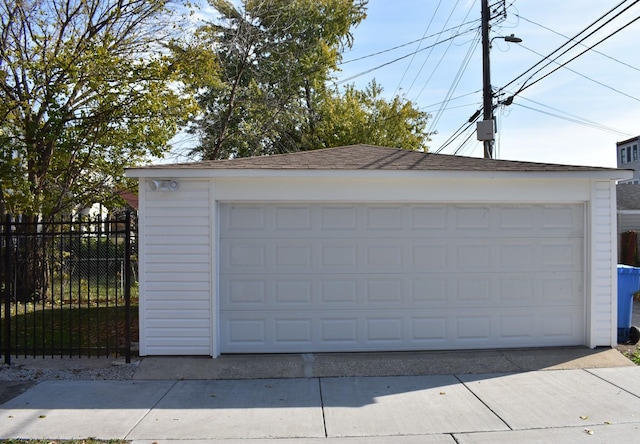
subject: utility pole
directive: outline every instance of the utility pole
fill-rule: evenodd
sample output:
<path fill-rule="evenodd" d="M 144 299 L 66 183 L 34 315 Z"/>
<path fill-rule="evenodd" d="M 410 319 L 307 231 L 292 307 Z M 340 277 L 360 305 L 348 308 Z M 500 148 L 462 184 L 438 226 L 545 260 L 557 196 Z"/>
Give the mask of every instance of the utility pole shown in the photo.
<path fill-rule="evenodd" d="M 489 33 L 490 29 L 491 12 L 489 8 L 489 0 L 481 0 L 482 43 L 483 79 L 483 120 L 477 123 L 477 139 L 484 142 L 484 158 L 494 158 L 495 121 L 493 111 L 493 93 L 491 85 L 490 70 L 490 57 L 491 41 Z M 509 36 L 497 36 L 492 39 L 503 39 L 507 42 L 516 43 L 522 42 L 522 39 L 512 34 Z M 477 113 L 469 121 L 475 120 Z"/>
<path fill-rule="evenodd" d="M 495 126 L 493 112 L 493 94 L 491 86 L 490 71 L 490 41 L 489 37 L 490 21 L 490 12 L 488 0 L 481 0 L 482 46 L 483 76 L 483 121 L 486 130 L 488 125 L 491 125 L 489 138 L 483 139 L 484 147 L 484 158 L 493 158 L 493 147 L 494 137 L 493 135 Z"/>

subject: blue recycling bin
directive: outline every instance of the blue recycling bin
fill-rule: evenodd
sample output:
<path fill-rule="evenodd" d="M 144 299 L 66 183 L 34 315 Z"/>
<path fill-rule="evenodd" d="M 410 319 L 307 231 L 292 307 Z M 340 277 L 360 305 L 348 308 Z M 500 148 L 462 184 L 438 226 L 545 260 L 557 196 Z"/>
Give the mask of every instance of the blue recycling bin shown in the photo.
<path fill-rule="evenodd" d="M 630 339 L 630 332 L 632 320 L 633 298 L 634 293 L 640 290 L 640 267 L 636 267 L 618 264 L 617 268 L 618 280 L 618 308 L 617 312 L 618 316 L 617 329 L 618 327 L 618 343 L 627 343 Z"/>

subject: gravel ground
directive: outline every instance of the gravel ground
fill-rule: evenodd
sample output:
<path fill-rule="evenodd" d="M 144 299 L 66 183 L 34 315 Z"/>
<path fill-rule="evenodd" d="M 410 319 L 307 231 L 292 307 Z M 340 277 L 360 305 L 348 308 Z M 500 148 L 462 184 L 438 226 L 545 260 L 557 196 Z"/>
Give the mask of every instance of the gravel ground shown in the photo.
<path fill-rule="evenodd" d="M 138 369 L 139 360 L 127 365 L 123 360 L 116 360 L 105 358 L 14 358 L 11 365 L 0 364 L 0 405 L 19 395 L 38 383 L 49 380 L 131 380 Z"/>
<path fill-rule="evenodd" d="M 132 379 L 138 368 L 138 361 L 127 365 L 123 362 L 110 360 L 85 360 L 68 358 L 66 359 L 45 358 L 43 359 L 22 359 L 10 365 L 3 364 L 0 368 L 0 381 L 28 381 L 39 382 L 49 380 L 128 380 Z"/>

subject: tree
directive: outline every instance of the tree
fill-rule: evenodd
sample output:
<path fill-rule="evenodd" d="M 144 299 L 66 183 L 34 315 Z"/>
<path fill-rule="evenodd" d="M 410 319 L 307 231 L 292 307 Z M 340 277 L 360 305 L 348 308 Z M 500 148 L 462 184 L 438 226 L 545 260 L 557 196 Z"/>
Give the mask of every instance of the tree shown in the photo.
<path fill-rule="evenodd" d="M 366 0 L 244 0 L 242 11 L 226 0 L 208 0 L 221 16 L 217 22 L 201 27 L 197 34 L 203 47 L 209 48 L 220 68 L 220 78 L 217 84 L 205 87 L 198 99 L 204 113 L 191 129 L 201 137 L 201 145 L 193 151 L 208 159 L 276 153 L 300 149 L 302 135 L 313 131 L 313 127 L 318 120 L 314 107 L 316 90 L 322 89 L 339 62 L 342 49 L 352 43 L 351 28 L 365 18 Z"/>
<path fill-rule="evenodd" d="M 0 208 L 34 217 L 51 218 L 78 205 L 85 205 L 115 197 L 114 189 L 123 181 L 125 167 L 142 161 L 151 155 L 160 156 L 168 147 L 168 143 L 193 110 L 190 100 L 178 91 L 176 63 L 164 48 L 171 25 L 176 23 L 166 0 L 1 0 L 0 7 L 0 171 L 2 175 Z"/>
<path fill-rule="evenodd" d="M 382 97 L 383 89 L 373 80 L 364 91 L 357 90 L 353 85 L 347 85 L 342 93 L 336 89 L 319 96 L 317 111 L 320 118 L 316 124 L 316 128 L 307 146 L 320 147 L 342 146 L 361 143 L 414 150 L 427 151 L 431 134 L 426 131 L 429 114 L 415 108 L 412 103 L 397 96 L 389 100 Z"/>
<path fill-rule="evenodd" d="M 343 50 L 352 44 L 351 29 L 365 18 L 367 0 L 244 0 L 242 10 L 226 0 L 210 0 L 210 4 L 219 12 L 219 20 L 198 29 L 196 42 L 187 49 L 193 53 L 209 53 L 219 67 L 219 77 L 209 76 L 205 82 L 201 76 L 191 76 L 191 85 L 198 91 L 202 115 L 191 128 L 191 132 L 200 136 L 200 145 L 191 152 L 207 159 L 215 159 L 287 152 L 359 143 L 367 143 L 414 149 L 426 150 L 429 136 L 425 129 L 429 115 L 415 108 L 412 103 L 397 96 L 390 100 L 382 98 L 382 88 L 373 81 L 363 92 L 349 84 L 343 91 L 328 87 L 341 59 Z"/>
<path fill-rule="evenodd" d="M 160 156 L 168 147 L 168 143 L 193 109 L 190 98 L 181 94 L 176 81 L 182 59 L 173 59 L 166 47 L 173 20 L 168 0 L 0 0 L 0 205 L 1 210 L 21 214 L 24 222 L 46 221 L 79 207 L 117 199 L 117 190 L 124 180 L 124 167 L 144 161 L 149 155 Z M 49 277 L 46 250 L 47 235 L 29 237 L 14 246 L 23 259 L 17 267 L 16 288 L 20 301 L 47 298 Z"/>

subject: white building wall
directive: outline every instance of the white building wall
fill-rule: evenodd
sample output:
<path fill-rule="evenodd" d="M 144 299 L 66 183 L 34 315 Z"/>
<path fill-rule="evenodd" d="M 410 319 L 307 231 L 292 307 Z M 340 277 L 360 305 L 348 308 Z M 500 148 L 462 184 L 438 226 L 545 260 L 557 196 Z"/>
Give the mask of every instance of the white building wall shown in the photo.
<path fill-rule="evenodd" d="M 269 201 L 312 202 L 317 201 L 366 202 L 419 202 L 580 203 L 586 203 L 587 239 L 587 261 L 585 268 L 587 346 L 611 346 L 616 342 L 617 273 L 616 266 L 616 246 L 615 185 L 612 181 L 591 179 L 466 179 L 462 177 L 417 178 L 314 177 L 240 177 L 181 178 L 178 191 L 151 191 L 145 178 L 140 179 L 140 211 L 141 261 L 140 278 L 141 292 L 140 329 L 141 355 L 218 355 L 217 321 L 216 206 L 217 202 Z"/>
<path fill-rule="evenodd" d="M 592 271 L 586 275 L 591 277 L 587 287 L 590 291 L 587 318 L 587 325 L 592 325 L 587 336 L 589 343 L 585 345 L 590 347 L 615 345 L 617 341 L 617 241 L 616 224 L 615 183 L 607 181 L 594 181 L 592 187 L 592 201 L 590 207 L 590 262 L 588 266 Z"/>
<path fill-rule="evenodd" d="M 209 196 L 209 180 L 180 180 L 180 190 L 174 191 L 151 190 L 147 181 L 143 179 L 140 185 L 140 345 L 140 355 L 212 355 L 211 303 L 212 259 L 210 207 Z"/>
<path fill-rule="evenodd" d="M 547 178 L 542 180 L 530 179 L 467 179 L 462 175 L 449 174 L 452 177 L 420 178 L 416 176 L 403 178 L 323 177 L 274 177 L 252 178 L 240 177 L 214 178 L 212 182 L 215 192 L 215 200 L 225 202 L 267 201 L 322 202 L 386 202 L 399 203 L 406 202 L 483 203 L 566 203 L 587 202 L 590 198 L 590 179 L 572 180 Z"/>

